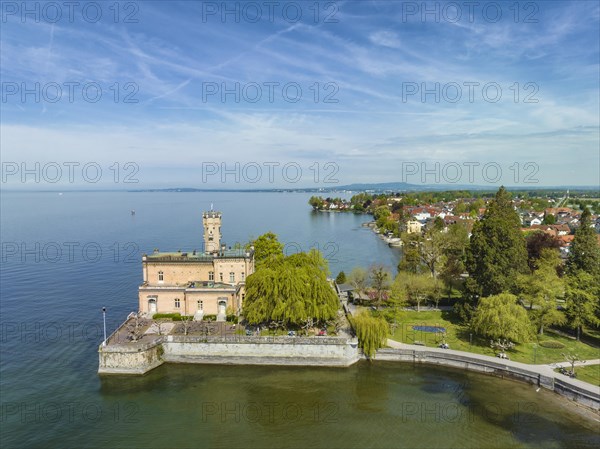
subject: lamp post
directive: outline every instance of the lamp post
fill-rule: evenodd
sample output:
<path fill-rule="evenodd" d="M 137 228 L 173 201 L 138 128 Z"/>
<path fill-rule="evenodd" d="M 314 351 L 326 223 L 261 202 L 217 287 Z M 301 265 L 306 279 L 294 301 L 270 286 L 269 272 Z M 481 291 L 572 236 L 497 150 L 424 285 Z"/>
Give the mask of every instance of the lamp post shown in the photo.
<path fill-rule="evenodd" d="M 537 344 L 534 343 L 533 345 L 534 353 L 534 364 L 536 364 L 537 356 Z"/>
<path fill-rule="evenodd" d="M 470 333 L 470 345 L 469 349 L 471 350 L 472 344 L 472 333 Z"/>
<path fill-rule="evenodd" d="M 107 338 L 106 333 L 106 307 L 104 307 L 102 308 L 103 314 L 103 318 L 104 336 L 104 340 L 102 345 L 105 346 L 106 346 L 106 342 Z"/>

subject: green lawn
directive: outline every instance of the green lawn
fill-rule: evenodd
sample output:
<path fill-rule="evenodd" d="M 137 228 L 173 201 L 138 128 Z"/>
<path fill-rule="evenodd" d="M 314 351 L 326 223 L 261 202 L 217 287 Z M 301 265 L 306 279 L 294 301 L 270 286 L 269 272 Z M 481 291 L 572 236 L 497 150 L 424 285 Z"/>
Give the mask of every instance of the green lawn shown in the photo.
<path fill-rule="evenodd" d="M 593 385 L 600 386 L 600 365 L 593 365 L 585 366 L 575 366 L 575 370 L 577 377 L 575 377 L 579 380 L 589 383 Z M 554 371 L 558 372 L 558 368 Z"/>
<path fill-rule="evenodd" d="M 465 326 L 461 324 L 453 312 L 439 311 L 404 311 L 398 321 L 398 325 L 390 339 L 414 345 L 415 341 L 424 343 L 425 346 L 436 347 L 441 343 L 441 335 L 435 333 L 412 330 L 413 325 L 438 326 L 446 328 L 446 341 L 451 349 L 476 353 L 491 356 L 495 356 L 498 351 L 491 349 L 489 339 L 481 338 L 473 333 Z M 591 359 L 600 358 L 600 349 L 591 346 L 547 331 L 544 336 L 537 336 L 530 342 L 517 345 L 507 352 L 511 360 L 532 364 L 546 364 L 566 361 L 561 353 L 575 352 L 581 359 Z M 540 346 L 539 343 L 550 340 L 562 343 L 563 348 L 549 348 Z"/>

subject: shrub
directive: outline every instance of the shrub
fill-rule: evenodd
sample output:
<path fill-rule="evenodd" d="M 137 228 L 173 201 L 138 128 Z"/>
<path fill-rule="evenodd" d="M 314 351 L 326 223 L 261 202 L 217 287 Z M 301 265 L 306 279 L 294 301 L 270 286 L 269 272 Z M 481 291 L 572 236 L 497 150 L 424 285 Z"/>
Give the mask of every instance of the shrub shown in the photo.
<path fill-rule="evenodd" d="M 237 315 L 233 314 L 229 314 L 231 315 L 227 315 L 226 320 L 229 322 L 236 324 L 238 323 L 238 319 Z"/>
<path fill-rule="evenodd" d="M 204 315 L 203 318 L 204 321 L 216 321 L 217 315 L 213 315 L 215 314 L 211 315 Z"/>
<path fill-rule="evenodd" d="M 561 349 L 565 347 L 566 346 L 562 343 L 558 341 L 552 340 L 545 340 L 547 341 L 542 341 L 539 343 L 542 347 L 554 349 Z"/>
<path fill-rule="evenodd" d="M 154 314 L 152 318 L 155 319 L 171 319 L 175 321 L 180 321 L 181 317 L 180 313 L 156 313 L 158 314 Z"/>

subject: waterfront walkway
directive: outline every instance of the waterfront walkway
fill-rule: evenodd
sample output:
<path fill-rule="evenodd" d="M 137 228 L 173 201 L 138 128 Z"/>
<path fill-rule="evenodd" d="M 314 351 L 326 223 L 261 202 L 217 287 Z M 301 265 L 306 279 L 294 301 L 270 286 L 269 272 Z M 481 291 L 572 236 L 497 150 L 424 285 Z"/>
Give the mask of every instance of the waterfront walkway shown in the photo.
<path fill-rule="evenodd" d="M 388 339 L 387 342 L 387 346 L 394 349 L 401 349 L 422 350 L 441 349 L 439 348 L 434 348 L 418 345 L 413 345 L 401 343 L 394 340 Z M 571 366 L 571 362 L 556 362 L 545 365 L 543 364 L 539 365 L 527 364 L 519 362 L 512 362 L 513 363 L 517 363 L 521 366 L 534 367 L 548 367 L 553 370 L 562 367 L 567 368 Z M 449 349 L 446 349 L 441 351 L 443 351 L 471 356 L 476 359 L 485 360 L 490 360 L 488 359 L 496 360 L 496 358 L 465 351 L 457 351 Z M 575 363 L 575 367 L 594 365 L 600 364 L 600 359 L 592 359 L 594 360 L 579 361 Z M 510 359 L 505 361 L 510 362 Z"/>
<path fill-rule="evenodd" d="M 579 380 L 553 371 L 561 366 L 570 367 L 570 363 L 566 362 L 538 365 L 528 364 L 505 359 L 467 352 L 416 345 L 405 344 L 389 339 L 386 344 L 393 349 L 409 350 L 415 353 L 437 353 L 449 356 L 453 355 L 464 360 L 466 358 L 482 364 L 490 363 L 495 364 L 501 363 L 508 369 L 513 369 L 516 371 L 528 371 L 544 377 L 550 378 L 584 391 L 595 397 L 600 396 L 600 387 Z M 600 359 L 595 359 L 580 363 L 576 363 L 576 366 L 583 366 L 600 364 Z"/>

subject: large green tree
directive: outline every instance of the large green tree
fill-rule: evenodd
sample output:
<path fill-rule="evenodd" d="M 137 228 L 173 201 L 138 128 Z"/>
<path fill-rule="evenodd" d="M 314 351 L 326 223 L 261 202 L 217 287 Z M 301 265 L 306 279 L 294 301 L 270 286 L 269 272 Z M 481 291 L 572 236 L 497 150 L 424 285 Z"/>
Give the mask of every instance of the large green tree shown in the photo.
<path fill-rule="evenodd" d="M 516 290 L 516 284 L 517 274 L 527 272 L 527 253 L 524 238 L 520 229 L 520 219 L 513 207 L 510 194 L 502 186 L 496 194 L 494 199 L 489 203 L 483 218 L 474 225 L 467 254 L 467 270 L 476 284 L 477 294 L 481 296 L 488 296 Z"/>
<path fill-rule="evenodd" d="M 291 255 L 287 257 L 271 258 L 264 261 L 260 268 L 247 278 L 246 285 L 246 293 L 243 309 L 244 318 L 250 323 L 255 324 L 273 321 L 281 322 L 285 325 L 299 325 L 309 320 L 324 321 L 334 318 L 337 312 L 339 302 L 336 294 L 327 280 L 327 262 L 317 250 L 312 250 L 308 253 L 300 253 Z"/>
<path fill-rule="evenodd" d="M 352 286 L 355 292 L 360 295 L 364 292 L 367 287 L 369 279 L 368 278 L 369 276 L 367 270 L 361 267 L 355 267 L 348 276 L 347 280 Z"/>
<path fill-rule="evenodd" d="M 309 203 L 313 208 L 315 210 L 320 210 L 322 209 L 324 205 L 324 201 L 322 197 L 318 196 L 313 196 L 309 199 Z"/>
<path fill-rule="evenodd" d="M 547 248 L 542 251 L 541 257 L 537 261 L 537 267 L 533 273 L 526 275 L 519 275 L 518 279 L 520 294 L 524 301 L 530 305 L 530 313 L 532 321 L 536 326 L 540 335 L 543 335 L 544 327 L 556 324 L 564 324 L 566 321 L 565 314 L 557 309 L 557 300 L 564 296 L 565 288 L 563 280 L 557 275 L 557 269 L 561 263 L 558 251 Z"/>
<path fill-rule="evenodd" d="M 432 277 L 436 278 L 442 264 L 445 248 L 448 243 L 448 235 L 436 226 L 433 226 L 426 231 L 420 246 L 420 254 L 422 263 L 426 266 Z"/>
<path fill-rule="evenodd" d="M 405 272 L 399 272 L 394 281 L 392 288 L 392 298 L 404 298 L 412 304 L 417 306 L 417 311 L 420 311 L 420 307 L 421 303 L 434 294 L 437 286 L 434 278 L 426 273 L 420 274 L 416 274 Z"/>
<path fill-rule="evenodd" d="M 278 260 L 284 257 L 283 251 L 284 245 L 278 241 L 277 235 L 272 232 L 268 232 L 251 241 L 247 246 L 254 246 L 254 257 L 257 270 L 264 262 L 271 260 Z"/>
<path fill-rule="evenodd" d="M 356 334 L 360 348 L 363 349 L 364 354 L 369 358 L 373 358 L 377 350 L 385 345 L 389 334 L 389 326 L 386 320 L 381 317 L 375 317 L 367 312 L 363 312 L 356 315 L 349 320 Z"/>
<path fill-rule="evenodd" d="M 594 277 L 596 282 L 600 282 L 600 246 L 598 242 L 598 237 L 591 223 L 591 215 L 589 209 L 585 207 L 580 219 L 580 225 L 575 234 L 570 250 L 569 257 L 567 262 L 568 272 L 573 273 L 580 270 L 590 274 Z"/>
<path fill-rule="evenodd" d="M 427 267 L 423 264 L 421 254 L 421 245 L 423 237 L 418 233 L 409 234 L 404 232 L 401 237 L 403 245 L 402 246 L 402 258 L 398 265 L 398 272 L 407 272 L 415 274 L 420 273 L 427 270 Z"/>
<path fill-rule="evenodd" d="M 447 232 L 446 237 L 447 241 L 443 251 L 443 261 L 439 276 L 446 286 L 448 296 L 450 296 L 454 288 L 459 288 L 462 283 L 462 276 L 465 272 L 465 259 L 466 249 L 469 243 L 468 232 L 465 226 L 457 223 L 449 226 Z"/>
<path fill-rule="evenodd" d="M 528 234 L 526 237 L 526 244 L 528 256 L 528 263 L 529 267 L 532 271 L 535 270 L 538 259 L 540 259 L 542 251 L 545 249 L 552 249 L 559 250 L 560 246 L 560 243 L 557 237 L 541 231 L 536 231 Z"/>
<path fill-rule="evenodd" d="M 477 309 L 474 314 L 472 320 L 473 329 L 480 335 L 494 339 L 506 339 L 516 342 L 523 342 L 527 341 L 531 335 L 531 324 L 526 311 L 522 306 L 517 303 L 517 297 L 509 293 L 502 293 L 480 299 Z"/>
<path fill-rule="evenodd" d="M 582 270 L 568 274 L 566 284 L 566 313 L 571 327 L 577 330 L 577 340 L 579 340 L 582 330 L 585 325 L 598 325 L 600 321 L 596 314 L 600 305 L 600 287 L 595 281 L 593 275 Z"/>

